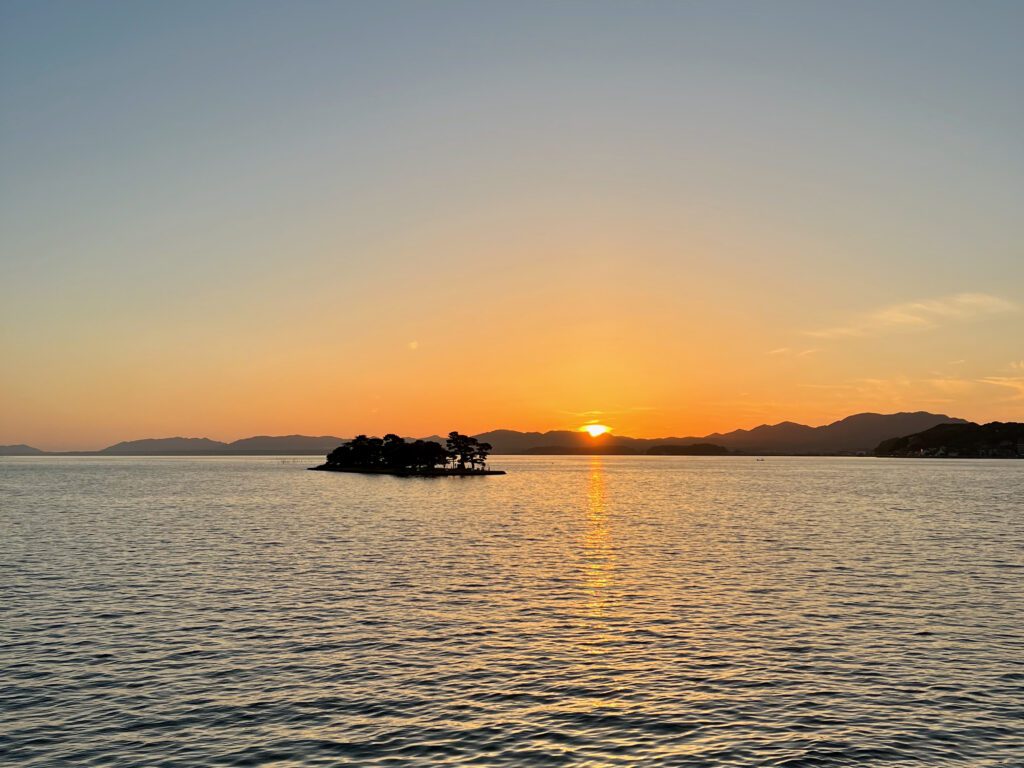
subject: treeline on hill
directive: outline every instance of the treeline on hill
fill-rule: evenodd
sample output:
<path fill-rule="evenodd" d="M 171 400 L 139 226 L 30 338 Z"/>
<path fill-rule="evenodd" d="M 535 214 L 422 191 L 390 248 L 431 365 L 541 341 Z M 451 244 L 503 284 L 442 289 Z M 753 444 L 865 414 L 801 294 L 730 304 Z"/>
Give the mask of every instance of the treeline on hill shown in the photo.
<path fill-rule="evenodd" d="M 492 448 L 490 444 L 453 431 L 448 436 L 445 447 L 434 441 L 417 440 L 408 442 L 396 434 L 390 433 L 381 438 L 360 435 L 330 452 L 325 467 L 329 469 L 353 469 L 429 473 L 439 469 L 463 472 L 485 471 L 487 458 Z"/>
<path fill-rule="evenodd" d="M 1024 458 L 1024 423 L 1008 422 L 992 422 L 982 425 L 974 423 L 958 424 L 941 424 L 922 432 L 883 441 L 874 451 L 875 455 L 886 457 L 965 458 Z"/>

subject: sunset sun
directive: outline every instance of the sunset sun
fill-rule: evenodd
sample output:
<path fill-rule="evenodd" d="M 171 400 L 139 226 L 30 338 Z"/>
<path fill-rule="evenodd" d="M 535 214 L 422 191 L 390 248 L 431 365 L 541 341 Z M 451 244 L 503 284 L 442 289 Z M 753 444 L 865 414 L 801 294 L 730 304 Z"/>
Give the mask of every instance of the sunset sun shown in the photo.
<path fill-rule="evenodd" d="M 607 426 L 599 424 L 589 424 L 582 427 L 581 430 L 587 432 L 592 437 L 597 437 L 608 432 L 610 428 Z"/>

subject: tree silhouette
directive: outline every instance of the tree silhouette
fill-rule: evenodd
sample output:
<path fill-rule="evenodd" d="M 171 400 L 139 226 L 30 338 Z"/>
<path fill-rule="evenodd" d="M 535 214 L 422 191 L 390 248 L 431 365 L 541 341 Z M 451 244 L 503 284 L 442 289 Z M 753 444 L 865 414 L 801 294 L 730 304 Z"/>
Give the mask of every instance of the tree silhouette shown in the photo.
<path fill-rule="evenodd" d="M 389 433 L 384 436 L 382 446 L 381 456 L 383 465 L 387 467 L 401 467 L 409 457 L 406 443 L 401 437 L 393 433 Z"/>
<path fill-rule="evenodd" d="M 486 466 L 486 459 L 492 449 L 490 444 L 480 442 L 474 438 L 454 431 L 449 434 L 446 443 L 452 465 L 462 471 L 466 470 L 468 464 L 470 468 L 483 470 Z"/>
<path fill-rule="evenodd" d="M 493 449 L 492 445 L 486 442 L 480 442 L 473 439 L 476 444 L 472 460 L 474 467 L 482 470 L 486 468 L 487 457 Z"/>
<path fill-rule="evenodd" d="M 325 469 L 356 469 L 424 474 L 439 473 L 438 468 L 448 468 L 462 472 L 485 470 L 487 457 L 492 448 L 488 443 L 482 443 L 471 437 L 451 431 L 446 442 L 447 448 L 436 442 L 420 440 L 408 442 L 395 433 L 388 433 L 382 438 L 359 435 L 327 454 Z"/>
<path fill-rule="evenodd" d="M 461 434 L 456 431 L 449 432 L 446 444 L 451 461 L 454 467 L 464 471 L 471 457 L 470 437 Z"/>
<path fill-rule="evenodd" d="M 338 447 L 328 455 L 327 460 L 328 465 L 337 466 L 346 466 L 364 468 L 370 468 L 384 465 L 384 441 L 379 438 L 372 438 L 365 435 L 359 435 L 351 441 Z"/>
<path fill-rule="evenodd" d="M 449 437 L 448 451 L 437 442 L 420 440 L 408 442 L 396 434 L 390 433 L 381 438 L 359 435 L 327 454 L 326 468 L 374 469 L 385 471 L 428 473 L 449 465 L 462 470 L 471 467 L 481 466 L 486 454 L 481 457 L 479 443 L 472 438 L 454 432 Z"/>

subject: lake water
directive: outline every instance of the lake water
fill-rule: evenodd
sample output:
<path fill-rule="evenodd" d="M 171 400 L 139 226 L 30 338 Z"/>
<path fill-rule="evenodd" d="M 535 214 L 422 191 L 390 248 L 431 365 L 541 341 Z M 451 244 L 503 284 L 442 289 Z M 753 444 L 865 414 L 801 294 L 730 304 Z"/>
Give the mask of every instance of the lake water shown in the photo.
<path fill-rule="evenodd" d="M 309 458 L 50 458 L 0 459 L 0 764 L 26 766 L 432 766 L 1024 766 L 1024 462 L 769 458 L 495 457 L 505 477 L 416 479 L 306 472 Z"/>

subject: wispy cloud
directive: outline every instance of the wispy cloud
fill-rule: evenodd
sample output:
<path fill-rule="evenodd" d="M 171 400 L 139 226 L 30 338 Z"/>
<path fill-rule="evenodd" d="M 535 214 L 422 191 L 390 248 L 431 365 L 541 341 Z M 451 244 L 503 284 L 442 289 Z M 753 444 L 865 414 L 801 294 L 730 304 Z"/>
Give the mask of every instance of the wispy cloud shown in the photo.
<path fill-rule="evenodd" d="M 829 384 L 806 383 L 799 386 L 818 391 L 827 396 L 842 397 L 848 405 L 856 403 L 853 407 L 863 407 L 876 410 L 880 405 L 901 410 L 916 410 L 923 406 L 952 404 L 967 395 L 978 386 L 978 382 L 967 379 L 939 377 L 925 378 L 911 378 L 904 375 L 890 378 L 861 378 Z"/>
<path fill-rule="evenodd" d="M 966 321 L 978 317 L 1019 311 L 1019 306 L 1005 299 L 982 293 L 962 293 L 951 296 L 905 303 L 882 308 L 855 318 L 845 325 L 803 332 L 809 337 L 825 339 L 877 336 L 892 332 L 933 329 L 950 323 Z"/>
<path fill-rule="evenodd" d="M 976 386 L 975 382 L 962 378 L 940 377 L 936 377 L 925 380 L 925 383 L 945 394 L 954 395 L 963 395 L 968 393 L 973 390 Z"/>
<path fill-rule="evenodd" d="M 554 412 L 564 415 L 574 416 L 583 419 L 591 419 L 595 418 L 599 419 L 606 416 L 623 415 L 641 412 L 652 412 L 658 410 L 655 406 L 612 406 L 611 410 L 593 410 L 579 411 L 562 409 L 558 409 Z"/>
<path fill-rule="evenodd" d="M 777 349 L 770 350 L 765 354 L 773 356 L 788 356 L 803 357 L 817 353 L 820 350 L 816 348 L 796 349 L 788 347 L 777 348 Z"/>
<path fill-rule="evenodd" d="M 980 380 L 981 382 L 992 385 L 1012 389 L 1014 393 L 1008 398 L 1011 400 L 1024 400 L 1024 377 L 987 377 Z"/>
<path fill-rule="evenodd" d="M 899 410 L 918 410 L 924 407 L 936 406 L 949 407 L 952 415 L 961 416 L 965 414 L 956 412 L 960 408 L 975 408 L 979 398 L 990 403 L 1000 403 L 1004 409 L 1002 418 L 1006 419 L 1024 405 L 1024 375 L 997 375 L 974 378 L 942 375 L 918 378 L 903 376 L 888 378 L 861 378 L 831 383 L 802 383 L 797 386 L 819 393 L 826 401 L 841 400 L 846 408 L 876 410 L 882 407 Z M 817 401 L 816 396 L 810 396 L 808 401 Z M 1002 388 L 1000 392 L 986 387 Z"/>

